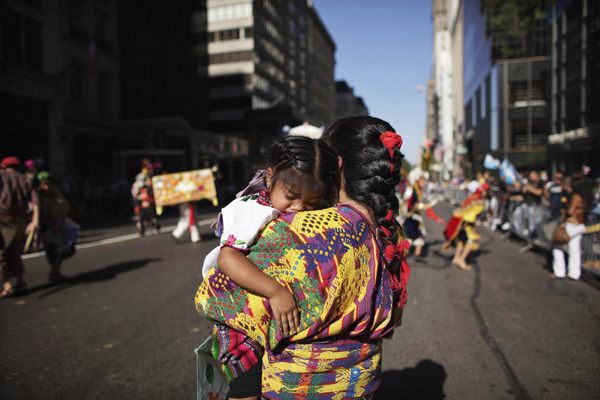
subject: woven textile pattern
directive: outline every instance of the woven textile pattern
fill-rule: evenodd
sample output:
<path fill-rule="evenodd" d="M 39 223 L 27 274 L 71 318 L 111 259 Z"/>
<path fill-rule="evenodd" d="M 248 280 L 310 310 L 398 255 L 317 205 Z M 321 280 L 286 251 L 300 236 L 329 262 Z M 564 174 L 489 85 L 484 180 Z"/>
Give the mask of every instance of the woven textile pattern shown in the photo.
<path fill-rule="evenodd" d="M 381 339 L 391 336 L 402 314 L 397 306 L 406 289 L 391 284 L 392 276 L 381 261 L 380 244 L 366 219 L 353 208 L 342 206 L 323 210 L 283 215 L 267 226 L 260 238 L 252 248 L 249 257 L 262 271 L 275 278 L 294 294 L 302 311 L 299 332 L 290 337 L 284 336 L 278 329 L 270 309 L 269 301 L 246 291 L 233 282 L 217 268 L 211 270 L 198 290 L 195 299 L 198 312 L 207 319 L 227 326 L 248 337 L 265 348 L 263 358 L 263 396 L 276 399 L 308 398 L 333 399 L 362 396 L 375 390 L 379 384 L 381 349 Z M 228 353 L 220 349 L 220 355 Z"/>

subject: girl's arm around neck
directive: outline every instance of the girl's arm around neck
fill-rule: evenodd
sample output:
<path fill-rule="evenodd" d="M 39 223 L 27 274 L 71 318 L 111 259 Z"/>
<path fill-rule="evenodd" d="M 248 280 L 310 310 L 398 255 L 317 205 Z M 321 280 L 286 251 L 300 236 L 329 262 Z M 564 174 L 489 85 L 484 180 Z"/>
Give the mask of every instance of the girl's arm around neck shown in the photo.
<path fill-rule="evenodd" d="M 276 280 L 258 269 L 242 252 L 233 248 L 225 246 L 221 250 L 217 262 L 220 269 L 224 273 L 237 284 L 247 290 L 253 292 L 270 300 L 272 310 L 278 326 L 286 334 L 290 331 L 295 332 L 299 323 L 299 316 L 295 298 L 287 289 Z"/>

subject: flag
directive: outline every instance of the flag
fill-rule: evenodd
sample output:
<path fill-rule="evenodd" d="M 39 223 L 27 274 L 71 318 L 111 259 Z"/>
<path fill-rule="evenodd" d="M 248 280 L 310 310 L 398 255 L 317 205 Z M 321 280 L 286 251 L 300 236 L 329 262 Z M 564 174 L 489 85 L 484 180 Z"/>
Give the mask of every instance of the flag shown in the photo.
<path fill-rule="evenodd" d="M 505 179 L 505 183 L 509 185 L 514 185 L 515 182 L 519 180 L 516 168 L 507 160 L 509 159 L 504 159 L 504 160 L 500 166 L 500 177 L 504 177 Z"/>
<path fill-rule="evenodd" d="M 488 153 L 485 158 L 484 161 L 484 168 L 492 170 L 497 170 L 500 166 L 500 161 L 496 159 L 491 155 Z"/>

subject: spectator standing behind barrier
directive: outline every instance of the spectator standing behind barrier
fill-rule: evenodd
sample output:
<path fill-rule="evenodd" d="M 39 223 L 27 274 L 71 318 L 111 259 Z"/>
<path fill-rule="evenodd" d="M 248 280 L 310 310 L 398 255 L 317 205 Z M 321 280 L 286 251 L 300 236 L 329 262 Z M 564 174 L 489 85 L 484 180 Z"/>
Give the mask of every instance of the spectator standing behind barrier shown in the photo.
<path fill-rule="evenodd" d="M 524 235 L 534 238 L 537 236 L 539 227 L 542 221 L 542 216 L 541 201 L 543 194 L 543 186 L 537 171 L 531 171 L 529 175 L 529 179 L 527 183 L 523 185 L 521 190 L 524 198 L 524 202 L 516 208 L 514 216 L 514 226 L 516 231 Z M 527 228 L 524 227 L 525 218 L 528 223 Z"/>
<path fill-rule="evenodd" d="M 550 275 L 551 278 L 563 278 L 567 276 L 572 279 L 577 280 L 581 277 L 581 242 L 583 234 L 597 232 L 600 230 L 600 224 L 587 227 L 584 224 L 587 212 L 588 201 L 586 194 L 579 192 L 575 192 L 568 203 L 565 227 L 566 231 L 570 238 L 567 246 L 567 250 L 569 255 L 568 264 L 568 275 L 566 273 L 564 245 L 554 246 L 552 251 L 553 257 L 553 271 Z"/>
<path fill-rule="evenodd" d="M 17 294 L 27 290 L 27 286 L 23 278 L 24 270 L 21 258 L 21 247 L 25 234 L 38 227 L 39 215 L 39 202 L 37 194 L 33 189 L 31 180 L 19 171 L 21 162 L 15 157 L 6 157 L 0 164 L 1 169 L 0 174 L 0 244 L 1 248 L 0 259 L 0 279 L 3 285 L 0 298 Z M 27 226 L 29 203 L 33 203 L 33 221 Z M 14 285 L 9 280 L 16 276 L 16 281 Z"/>
<path fill-rule="evenodd" d="M 550 211 L 550 216 L 551 220 L 557 220 L 561 218 L 561 211 L 563 208 L 568 194 L 563 185 L 563 179 L 564 177 L 562 173 L 558 172 L 554 174 L 554 180 L 549 182 L 545 185 L 544 192 L 544 196 L 548 203 Z"/>

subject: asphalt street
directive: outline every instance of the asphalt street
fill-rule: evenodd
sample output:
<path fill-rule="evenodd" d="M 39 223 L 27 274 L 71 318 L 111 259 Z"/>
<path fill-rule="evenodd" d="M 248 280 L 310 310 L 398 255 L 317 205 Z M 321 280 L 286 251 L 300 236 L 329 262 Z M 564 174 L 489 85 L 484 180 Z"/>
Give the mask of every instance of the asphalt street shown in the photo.
<path fill-rule="evenodd" d="M 30 292 L 24 296 L 0 300 L 0 398 L 5 399 L 194 399 L 196 395 L 196 371 L 194 349 L 209 335 L 209 325 L 195 311 L 194 294 L 201 281 L 202 258 L 218 243 L 205 221 L 201 230 L 203 241 L 195 244 L 186 240 L 177 244 L 168 232 L 137 239 L 133 226 L 84 232 L 81 237 L 88 244 L 64 264 L 63 272 L 72 278 L 69 284 L 52 286 L 47 283 L 48 265 L 43 257 L 31 255 L 24 261 Z M 451 253 L 442 253 L 442 226 L 427 219 L 427 256 L 424 262 L 409 258 L 412 271 L 403 322 L 392 339 L 385 342 L 383 358 L 383 382 L 376 399 L 600 399 L 600 292 L 590 284 L 580 281 L 548 279 L 544 255 L 533 252 L 519 254 L 519 242 L 501 239 L 501 234 L 480 227 L 482 250 L 470 259 L 473 271 L 463 271 L 450 265 Z M 445 219 L 450 215 L 450 205 L 438 204 L 435 210 Z"/>

